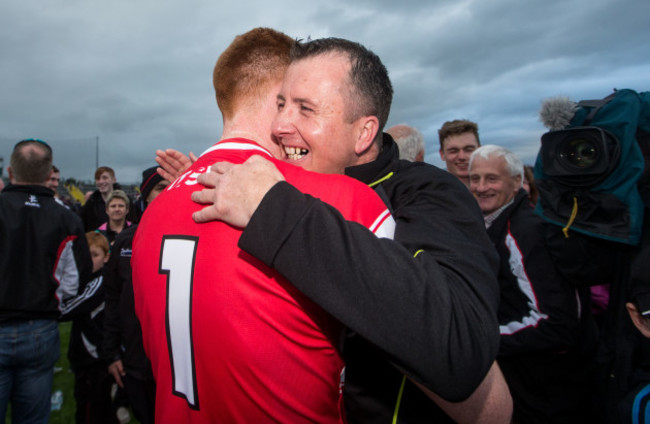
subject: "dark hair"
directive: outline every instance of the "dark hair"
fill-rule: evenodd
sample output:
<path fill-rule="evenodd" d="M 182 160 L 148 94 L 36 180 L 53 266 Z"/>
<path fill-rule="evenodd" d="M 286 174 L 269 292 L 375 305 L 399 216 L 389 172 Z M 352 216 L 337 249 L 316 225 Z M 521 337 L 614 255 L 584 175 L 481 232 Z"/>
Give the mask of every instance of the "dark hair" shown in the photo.
<path fill-rule="evenodd" d="M 524 177 L 528 182 L 530 189 L 529 194 L 529 198 L 532 203 L 536 205 L 538 198 L 539 194 L 536 183 L 535 183 L 533 166 L 528 165 L 524 165 Z"/>
<path fill-rule="evenodd" d="M 21 140 L 16 144 L 10 158 L 10 163 L 13 176 L 16 181 L 22 183 L 43 184 L 48 178 L 52 168 L 52 150 L 50 146 L 41 140 L 33 139 Z"/>
<path fill-rule="evenodd" d="M 455 135 L 459 135 L 467 133 L 472 133 L 476 138 L 479 147 L 481 146 L 479 137 L 478 132 L 478 125 L 474 122 L 467 120 L 455 120 L 451 121 L 446 121 L 443 125 L 438 131 L 441 152 L 444 148 L 444 140 L 449 137 Z"/>
<path fill-rule="evenodd" d="M 291 51 L 291 62 L 325 54 L 336 53 L 346 55 L 350 63 L 349 84 L 351 88 L 350 98 L 346 100 L 347 108 L 346 114 L 351 122 L 363 116 L 376 116 L 379 122 L 377 137 L 381 140 L 381 134 L 389 116 L 393 93 L 392 85 L 385 67 L 377 55 L 358 43 L 338 38 L 324 38 L 310 41 L 295 43 Z"/>

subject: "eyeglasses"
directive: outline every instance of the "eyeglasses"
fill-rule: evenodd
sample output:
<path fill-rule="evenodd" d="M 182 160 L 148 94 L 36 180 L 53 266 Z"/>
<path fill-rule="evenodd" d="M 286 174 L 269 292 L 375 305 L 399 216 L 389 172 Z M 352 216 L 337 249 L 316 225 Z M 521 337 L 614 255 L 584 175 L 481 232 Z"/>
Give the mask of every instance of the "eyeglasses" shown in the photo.
<path fill-rule="evenodd" d="M 52 150 L 51 147 L 44 141 L 39 139 L 33 138 L 29 138 L 31 139 L 25 139 L 18 142 L 14 147 L 14 149 L 15 149 L 24 144 L 31 142 L 36 142 L 41 144 L 47 148 L 50 152 L 51 154 Z"/>

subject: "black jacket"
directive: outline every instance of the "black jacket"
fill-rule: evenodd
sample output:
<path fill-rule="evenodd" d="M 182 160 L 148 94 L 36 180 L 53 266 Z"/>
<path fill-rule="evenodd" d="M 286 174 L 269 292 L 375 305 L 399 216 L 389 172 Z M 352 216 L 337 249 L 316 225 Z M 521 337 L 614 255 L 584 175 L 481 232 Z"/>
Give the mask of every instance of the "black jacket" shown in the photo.
<path fill-rule="evenodd" d="M 533 351 L 563 351 L 575 345 L 578 339 L 581 315 L 581 305 L 578 300 L 577 289 L 566 280 L 557 270 L 551 255 L 545 243 L 545 229 L 548 224 L 535 214 L 525 191 L 521 188 L 515 197 L 513 204 L 504 210 L 488 229 L 488 233 L 500 256 L 499 280 L 501 295 L 499 310 L 499 320 L 502 334 L 499 352 L 500 356 L 516 355 Z M 531 289 L 528 297 L 524 289 Z"/>
<path fill-rule="evenodd" d="M 103 328 L 105 301 L 105 288 L 102 268 L 91 276 L 91 280 L 85 285 L 81 293 L 62 304 L 62 315 L 61 320 L 72 320 L 72 327 L 70 337 L 68 356 L 72 369 L 76 370 L 90 366 L 97 366 L 104 367 L 108 364 L 100 357 L 100 350 L 103 338 Z"/>
<path fill-rule="evenodd" d="M 646 410 L 650 380 L 650 339 L 645 338 L 633 324 L 625 307 L 626 302 L 635 302 L 639 310 L 647 309 L 650 287 L 650 206 L 650 200 L 645 196 L 649 193 L 639 187 L 646 204 L 641 244 L 628 255 L 628 270 L 617 268 L 618 278 L 612 282 L 610 289 L 610 298 L 603 325 L 597 359 L 602 384 L 600 400 L 605 407 L 607 423 L 630 422 L 631 416 L 643 423 L 643 415 Z M 621 251 L 626 246 L 618 246 Z M 635 400 L 639 405 L 633 407 Z M 641 295 L 646 298 L 634 298 Z"/>
<path fill-rule="evenodd" d="M 513 397 L 515 421 L 525 423 L 593 422 L 591 399 L 594 385 L 591 380 L 593 371 L 591 363 L 597 340 L 597 331 L 591 314 L 587 289 L 577 289 L 558 271 L 545 240 L 547 223 L 534 213 L 525 190 L 520 189 L 513 201 L 493 222 L 488 233 L 500 256 L 499 282 L 501 291 L 499 314 L 501 337 L 498 361 Z"/>
<path fill-rule="evenodd" d="M 0 322 L 15 319 L 57 319 L 60 314 L 60 301 L 76 295 L 79 288 L 79 281 L 87 281 L 92 271 L 92 265 L 88 246 L 81 220 L 76 215 L 54 200 L 52 190 L 38 185 L 8 185 L 0 195 Z"/>
<path fill-rule="evenodd" d="M 153 379 L 150 363 L 144 351 L 141 328 L 135 312 L 131 267 L 132 240 L 138 225 L 132 225 L 118 235 L 111 250 L 111 256 L 105 268 L 106 302 L 104 325 L 104 338 L 102 348 L 103 355 L 110 362 L 121 359 L 126 372 L 141 380 L 149 380 Z"/>
<path fill-rule="evenodd" d="M 480 383 L 496 356 L 499 339 L 497 318 L 498 292 L 496 277 L 497 257 L 485 231 L 481 215 L 475 200 L 461 182 L 446 172 L 430 165 L 399 160 L 397 145 L 385 134 L 383 150 L 374 162 L 346 169 L 346 174 L 371 185 L 390 204 L 396 224 L 395 240 L 379 239 L 358 224 L 345 221 L 325 203 L 309 203 L 306 197 L 287 183 L 277 184 L 268 192 L 239 240 L 240 247 L 278 270 L 295 286 L 363 339 L 351 337 L 342 349 L 346 362 L 346 401 L 350 421 L 378 422 L 378 416 L 390 423 L 403 376 L 390 363 L 446 399 L 457 401 L 467 398 Z M 399 422 L 405 422 L 401 412 L 416 411 L 422 404 L 407 406 L 408 400 L 403 400 Z"/>

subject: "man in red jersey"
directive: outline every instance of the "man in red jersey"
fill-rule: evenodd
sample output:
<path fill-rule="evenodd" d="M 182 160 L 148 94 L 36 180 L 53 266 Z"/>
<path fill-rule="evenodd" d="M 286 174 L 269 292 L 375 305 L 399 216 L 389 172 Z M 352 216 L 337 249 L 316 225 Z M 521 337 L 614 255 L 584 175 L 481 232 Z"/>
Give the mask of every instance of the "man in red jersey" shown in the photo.
<path fill-rule="evenodd" d="M 240 163 L 254 155 L 266 156 L 287 180 L 274 185 L 275 190 L 294 190 L 289 184 L 330 204 L 333 220 L 340 215 L 373 230 L 367 236 L 392 236 L 394 221 L 377 195 L 368 187 L 347 177 L 315 174 L 273 159 L 280 151 L 270 136 L 270 125 L 276 112 L 276 96 L 289 61 L 290 37 L 272 30 L 259 28 L 237 37 L 220 57 L 213 72 L 217 99 L 224 121 L 222 140 L 209 149 L 146 210 L 134 239 L 132 263 L 136 311 L 141 322 L 145 346 L 157 383 L 156 422 L 228 422 L 344 423 L 340 389 L 343 366 L 337 347 L 341 334 L 340 324 L 295 289 L 275 271 L 236 247 L 242 230 L 220 222 L 196 224 L 190 213 L 202 207 L 191 201 L 191 193 L 202 188 L 195 179 L 218 160 Z M 298 222 L 310 219 L 312 199 L 285 216 L 286 220 Z M 360 118 L 356 123 L 361 129 L 374 123 Z M 366 150 L 374 144 L 368 138 Z M 283 243 L 278 238 L 267 243 Z"/>

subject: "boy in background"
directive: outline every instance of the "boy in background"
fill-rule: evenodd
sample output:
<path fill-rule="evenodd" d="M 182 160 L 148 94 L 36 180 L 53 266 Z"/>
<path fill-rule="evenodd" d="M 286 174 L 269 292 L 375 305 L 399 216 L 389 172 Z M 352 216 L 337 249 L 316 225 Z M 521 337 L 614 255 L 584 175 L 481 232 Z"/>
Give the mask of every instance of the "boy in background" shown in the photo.
<path fill-rule="evenodd" d="M 97 231 L 91 231 L 86 233 L 93 265 L 93 271 L 91 279 L 84 287 L 83 292 L 62 304 L 62 320 L 72 320 L 72 326 L 68 354 L 68 358 L 75 376 L 74 394 L 77 405 L 75 419 L 77 424 L 104 423 L 117 423 L 117 418 L 112 406 L 111 393 L 112 380 L 106 370 L 107 365 L 106 361 L 100 358 L 99 351 L 103 337 L 103 325 L 105 301 L 105 293 L 103 269 L 109 257 L 109 246 L 107 238 Z"/>

